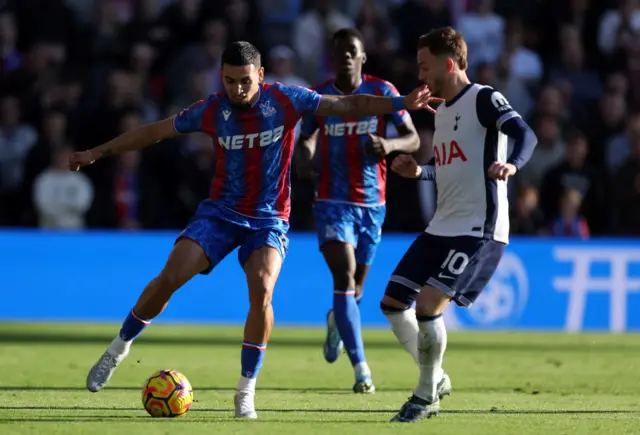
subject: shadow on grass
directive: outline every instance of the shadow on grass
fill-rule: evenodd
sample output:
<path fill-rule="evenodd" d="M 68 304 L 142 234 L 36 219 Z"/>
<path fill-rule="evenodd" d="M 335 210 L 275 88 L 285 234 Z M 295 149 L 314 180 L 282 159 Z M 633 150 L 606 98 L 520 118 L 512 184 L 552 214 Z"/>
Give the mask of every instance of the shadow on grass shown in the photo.
<path fill-rule="evenodd" d="M 366 420 L 330 421 L 321 419 L 287 420 L 283 419 L 255 420 L 248 421 L 232 418 L 227 419 L 205 420 L 200 420 L 176 418 L 177 419 L 166 419 L 173 423 L 201 424 L 204 423 L 230 423 L 247 424 L 265 423 L 302 424 L 306 425 L 313 424 L 337 424 L 344 425 L 345 423 L 368 424 L 379 424 L 386 421 Z M 92 424 L 104 422 L 120 423 L 124 422 L 129 423 L 148 423 L 158 421 L 155 419 L 151 419 L 147 416 L 143 416 L 132 418 L 115 417 L 109 418 L 100 417 L 83 419 L 74 417 L 59 417 L 47 419 L 43 418 L 35 419 L 0 419 L 0 423 L 92 423 Z"/>
<path fill-rule="evenodd" d="M 259 391 L 268 392 L 287 392 L 337 395 L 341 394 L 353 396 L 351 389 L 313 386 L 303 387 L 297 387 L 293 386 L 289 387 L 261 386 Z M 14 386 L 0 386 L 0 391 L 5 392 L 53 391 L 66 392 L 88 392 L 85 386 L 24 386 L 16 385 Z M 508 394 L 512 393 L 532 395 L 540 394 L 540 391 L 528 389 L 508 387 L 490 387 L 480 386 L 478 387 L 456 387 L 456 392 L 469 393 L 497 393 Z M 210 386 L 198 386 L 197 391 L 227 392 L 232 393 L 236 391 L 236 387 Z M 141 386 L 109 386 L 102 392 L 114 392 L 141 391 Z M 411 388 L 397 388 L 378 388 L 377 391 L 381 393 L 410 393 Z M 1 406 L 0 409 L 10 409 Z"/>
<path fill-rule="evenodd" d="M 539 343 L 517 342 L 506 342 L 482 340 L 469 341 L 457 340 L 448 346 L 448 352 L 465 351 L 512 351 L 516 352 L 529 351 L 556 351 L 585 353 L 594 350 L 600 350 L 637 352 L 637 347 L 629 345 L 603 342 L 595 344 L 556 342 Z M 9 332 L 0 332 L 0 343 L 9 344 L 70 344 L 85 345 L 108 344 L 112 339 L 113 335 L 97 334 L 80 335 L 62 334 L 48 334 L 14 331 Z M 137 345 L 200 346 L 239 346 L 241 342 L 241 336 L 235 337 L 191 337 L 187 335 L 181 337 L 173 336 L 156 336 L 152 335 L 142 337 L 135 341 Z M 322 345 L 323 338 L 290 337 L 284 338 L 275 337 L 270 340 L 269 347 L 317 348 Z M 390 339 L 367 339 L 366 347 L 372 349 L 398 349 L 399 345 L 392 339 L 390 334 Z"/>
<path fill-rule="evenodd" d="M 0 422 L 82 422 L 91 423 L 105 421 L 150 422 L 155 420 L 142 413 L 139 408 L 117 407 L 96 407 L 34 406 L 24 407 L 16 406 L 14 407 L 0 407 L 0 410 L 41 411 L 79 411 L 118 412 L 118 414 L 88 415 L 71 414 L 67 415 L 43 416 L 32 416 L 0 418 Z M 258 409 L 259 412 L 269 413 L 300 414 L 358 414 L 363 415 L 384 414 L 385 420 L 347 420 L 339 422 L 305 417 L 305 420 L 275 419 L 266 418 L 255 422 L 264 423 L 324 423 L 372 423 L 376 424 L 384 422 L 387 417 L 394 415 L 397 409 L 352 410 L 338 409 Z M 622 410 L 500 410 L 493 409 L 489 410 L 451 410 L 441 411 L 443 415 L 539 415 L 606 415 L 637 414 L 639 411 Z M 197 415 L 196 419 L 183 418 L 171 419 L 172 422 L 189 423 L 203 422 L 202 418 L 208 413 L 216 414 L 215 421 L 240 421 L 232 418 L 232 409 L 216 408 L 209 408 L 199 409 L 193 409 L 188 413 Z M 134 415 L 119 414 L 123 412 L 137 412 L 140 414 Z M 228 414 L 228 418 L 222 414 Z"/>

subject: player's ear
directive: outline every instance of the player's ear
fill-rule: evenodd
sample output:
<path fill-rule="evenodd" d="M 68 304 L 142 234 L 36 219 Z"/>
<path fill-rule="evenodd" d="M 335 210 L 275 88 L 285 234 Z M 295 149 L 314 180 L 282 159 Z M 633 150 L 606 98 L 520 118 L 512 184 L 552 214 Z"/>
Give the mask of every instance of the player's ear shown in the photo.
<path fill-rule="evenodd" d="M 449 73 L 453 72 L 455 65 L 454 61 L 451 57 L 447 58 L 447 72 Z"/>
<path fill-rule="evenodd" d="M 367 60 L 367 54 L 365 53 L 363 53 L 362 60 L 362 64 L 365 64 Z"/>
<path fill-rule="evenodd" d="M 260 67 L 260 70 L 259 68 L 258 73 L 259 83 L 262 83 L 264 79 L 264 67 Z"/>

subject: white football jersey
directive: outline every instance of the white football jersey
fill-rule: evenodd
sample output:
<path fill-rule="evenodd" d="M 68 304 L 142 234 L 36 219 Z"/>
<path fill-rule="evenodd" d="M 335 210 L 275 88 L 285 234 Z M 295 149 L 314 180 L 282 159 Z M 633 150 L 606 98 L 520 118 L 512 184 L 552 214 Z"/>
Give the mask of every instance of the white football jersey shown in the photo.
<path fill-rule="evenodd" d="M 426 229 L 428 233 L 441 236 L 470 236 L 493 239 L 507 244 L 509 240 L 509 207 L 507 195 L 507 182 L 490 179 L 487 172 L 490 165 L 496 161 L 507 162 L 508 137 L 499 130 L 501 125 L 508 120 L 520 116 L 510 105 L 504 96 L 490 87 L 471 84 L 454 99 L 439 106 L 435 116 L 435 129 L 433 141 L 435 164 L 437 199 L 436 213 Z"/>

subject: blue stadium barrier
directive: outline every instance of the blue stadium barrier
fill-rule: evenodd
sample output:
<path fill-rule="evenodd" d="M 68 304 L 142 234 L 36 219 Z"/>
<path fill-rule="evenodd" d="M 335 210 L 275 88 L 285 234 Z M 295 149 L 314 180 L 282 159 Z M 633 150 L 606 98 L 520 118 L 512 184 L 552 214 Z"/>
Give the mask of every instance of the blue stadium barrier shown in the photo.
<path fill-rule="evenodd" d="M 640 330 L 640 240 L 613 240 L 583 241 L 513 238 L 495 277 L 475 305 L 469 311 L 457 308 L 448 311 L 446 320 L 450 328 L 499 329 L 590 330 L 621 331 Z M 59 321 L 120 321 L 135 302 L 142 288 L 161 268 L 177 233 L 0 231 L 0 295 L 0 320 Z M 313 234 L 290 234 L 290 251 L 275 292 L 274 305 L 277 324 L 322 325 L 332 298 L 331 278 L 320 254 Z M 159 321 L 182 322 L 207 322 L 239 324 L 244 322 L 248 305 L 245 279 L 234 252 L 208 276 L 199 276 L 178 292 Z M 361 307 L 364 326 L 386 326 L 386 321 L 379 311 L 379 302 L 390 273 L 415 236 L 385 234 L 370 274 Z"/>

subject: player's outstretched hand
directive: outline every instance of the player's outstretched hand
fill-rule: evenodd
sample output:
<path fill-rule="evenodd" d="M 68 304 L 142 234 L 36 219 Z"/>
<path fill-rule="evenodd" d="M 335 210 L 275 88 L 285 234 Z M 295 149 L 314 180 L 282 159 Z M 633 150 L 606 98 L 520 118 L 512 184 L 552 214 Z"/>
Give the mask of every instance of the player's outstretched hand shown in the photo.
<path fill-rule="evenodd" d="M 420 175 L 422 170 L 419 166 L 414 158 L 411 155 L 403 154 L 395 158 L 392 163 L 391 167 L 393 171 L 406 178 L 418 178 Z"/>
<path fill-rule="evenodd" d="M 488 168 L 488 174 L 490 178 L 505 181 L 511 176 L 515 174 L 517 170 L 515 166 L 512 164 L 501 162 L 495 162 Z"/>
<path fill-rule="evenodd" d="M 388 154 L 389 150 L 389 143 L 384 138 L 377 136 L 368 133 L 369 139 L 365 144 L 365 154 L 371 156 L 384 157 Z"/>
<path fill-rule="evenodd" d="M 77 171 L 81 168 L 92 164 L 96 161 L 91 151 L 86 151 L 76 152 L 71 154 L 69 158 L 69 169 L 73 171 Z"/>
<path fill-rule="evenodd" d="M 433 97 L 427 85 L 423 85 L 413 90 L 410 94 L 405 97 L 405 104 L 409 110 L 415 110 L 424 109 L 430 112 L 435 114 L 436 110 L 429 105 L 435 103 L 440 103 L 444 102 L 444 98 Z"/>

